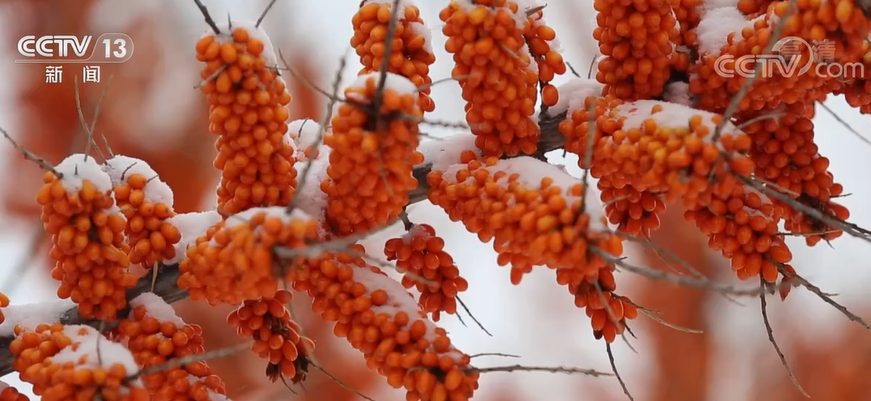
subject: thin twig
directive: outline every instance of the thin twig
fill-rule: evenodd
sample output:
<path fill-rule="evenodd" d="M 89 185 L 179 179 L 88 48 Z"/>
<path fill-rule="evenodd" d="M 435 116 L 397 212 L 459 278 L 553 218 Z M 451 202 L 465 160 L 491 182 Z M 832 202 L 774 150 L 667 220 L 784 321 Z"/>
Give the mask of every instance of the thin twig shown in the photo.
<path fill-rule="evenodd" d="M 207 8 L 202 4 L 201 0 L 193 0 L 203 16 L 205 21 L 214 32 L 216 35 L 220 35 L 221 33 L 218 27 L 215 22 L 212 18 Z"/>
<path fill-rule="evenodd" d="M 790 379 L 797 390 L 803 395 L 808 398 L 810 398 L 810 396 L 803 388 L 793 373 L 784 355 L 776 341 L 773 332 L 768 316 L 767 309 L 767 303 L 765 294 L 763 291 L 760 295 L 762 317 L 769 341 L 771 343 L 775 350 Z M 764 287 L 765 283 L 764 279 L 760 277 L 761 286 Z"/>
<path fill-rule="evenodd" d="M 219 358 L 234 354 L 250 348 L 254 341 L 249 341 L 244 343 L 229 347 L 201 354 L 186 356 L 187 357 L 173 359 L 161 364 L 155 365 L 145 369 L 125 378 L 125 381 L 131 381 L 143 376 L 165 371 L 177 367 L 182 367 L 187 364 Z"/>
<path fill-rule="evenodd" d="M 783 265 L 779 263 L 775 263 L 781 275 L 791 280 L 795 280 L 800 285 L 804 287 L 812 293 L 816 295 L 825 302 L 832 306 L 844 315 L 850 320 L 859 324 L 870 331 L 871 327 L 860 317 L 851 312 L 845 307 L 832 299 L 830 295 L 825 293 L 818 287 L 812 284 L 807 280 L 799 275 L 791 273 L 785 269 Z"/>
<path fill-rule="evenodd" d="M 635 401 L 629 390 L 626 384 L 622 378 L 618 371 L 613 353 L 611 347 L 610 343 L 606 343 L 606 350 L 611 367 L 614 375 L 617 379 L 624 393 L 629 399 L 631 401 Z"/>
<path fill-rule="evenodd" d="M 354 389 L 349 385 L 335 376 L 330 373 L 325 369 L 319 365 L 309 361 L 309 364 L 319 370 L 325 375 L 346 390 L 354 394 L 359 396 L 364 399 L 370 401 L 375 401 L 374 399 L 365 395 Z"/>
<path fill-rule="evenodd" d="M 262 22 L 272 7 L 273 7 L 277 0 L 271 0 L 270 2 L 261 14 L 257 20 L 255 26 L 255 28 L 259 28 Z"/>
<path fill-rule="evenodd" d="M 458 295 L 456 298 L 457 301 L 463 309 L 471 318 L 478 326 L 481 330 L 485 332 L 488 336 L 493 337 L 493 336 L 477 319 L 471 312 L 470 310 L 467 306 Z"/>
<path fill-rule="evenodd" d="M 870 140 L 862 135 L 851 126 L 823 102 L 818 102 L 819 105 L 830 114 L 841 124 L 860 140 L 866 144 L 871 145 L 871 140 Z"/>
<path fill-rule="evenodd" d="M 477 357 L 493 356 L 502 357 L 515 358 L 519 358 L 522 356 L 512 354 L 500 353 L 478 353 L 469 356 L 470 359 L 473 359 Z"/>
<path fill-rule="evenodd" d="M 501 366 L 484 368 L 470 368 L 465 371 L 469 373 L 482 373 L 505 372 L 515 372 L 519 371 L 528 372 L 544 372 L 553 373 L 576 374 L 586 375 L 595 377 L 614 376 L 612 373 L 603 372 L 591 369 L 586 369 L 560 366 L 554 367 L 528 366 L 518 365 Z"/>
<path fill-rule="evenodd" d="M 41 168 L 45 170 L 50 171 L 59 179 L 63 179 L 63 174 L 56 170 L 55 167 L 43 159 L 35 155 L 19 144 L 0 126 L 0 132 L 13 146 L 17 150 L 23 155 L 25 159 L 31 161 L 35 163 Z"/>

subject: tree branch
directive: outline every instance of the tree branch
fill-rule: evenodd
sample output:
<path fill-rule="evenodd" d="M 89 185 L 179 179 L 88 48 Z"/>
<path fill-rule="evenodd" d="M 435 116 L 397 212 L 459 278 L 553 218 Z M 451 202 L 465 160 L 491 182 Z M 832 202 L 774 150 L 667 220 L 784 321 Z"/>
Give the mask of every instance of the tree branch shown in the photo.
<path fill-rule="evenodd" d="M 187 298 L 188 292 L 178 289 L 176 282 L 179 276 L 177 265 L 160 265 L 156 280 L 149 274 L 139 279 L 135 286 L 127 290 L 126 297 L 129 302 L 141 294 L 150 291 L 154 280 L 154 293 L 168 303 L 176 302 Z M 544 153 L 561 148 L 565 142 L 565 138 L 557 129 L 559 122 L 565 118 L 565 113 L 553 117 L 545 116 L 540 121 L 542 131 L 539 143 L 539 150 Z M 432 161 L 430 160 L 414 168 L 413 174 L 419 183 L 417 189 L 409 192 L 410 204 L 426 200 L 429 187 L 425 178 L 432 168 Z M 0 377 L 14 372 L 12 365 L 14 357 L 9 351 L 9 346 L 14 337 L 0 337 Z M 71 308 L 59 317 L 59 322 L 68 325 L 87 325 L 99 330 L 101 326 L 101 322 L 97 320 L 85 319 L 78 314 L 76 308 Z M 102 324 L 103 330 L 110 330 L 117 326 L 117 322 Z M 130 311 L 129 307 L 118 312 L 119 319 L 126 317 Z"/>

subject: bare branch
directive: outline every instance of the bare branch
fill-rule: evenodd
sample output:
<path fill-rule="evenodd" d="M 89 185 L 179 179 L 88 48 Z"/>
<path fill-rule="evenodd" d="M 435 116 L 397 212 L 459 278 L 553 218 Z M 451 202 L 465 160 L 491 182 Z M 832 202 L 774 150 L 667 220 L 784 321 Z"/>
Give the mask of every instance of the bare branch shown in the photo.
<path fill-rule="evenodd" d="M 630 401 L 634 401 L 633 397 L 629 391 L 627 386 L 618 371 L 613 353 L 611 347 L 610 343 L 606 343 L 606 350 L 612 370 L 618 381 L 624 393 L 629 399 Z"/>
<path fill-rule="evenodd" d="M 810 396 L 802 387 L 793 373 L 784 355 L 776 341 L 773 334 L 773 330 L 770 324 L 767 311 L 767 303 L 764 292 L 760 293 L 761 310 L 763 321 L 769 341 L 774 348 L 790 379 L 797 390 L 803 395 L 808 398 L 810 398 Z M 760 277 L 761 286 L 764 288 L 766 282 Z"/>
<path fill-rule="evenodd" d="M 202 4 L 201 0 L 193 0 L 203 16 L 205 21 L 213 31 L 217 35 L 222 34 L 221 33 L 215 22 L 212 18 L 207 8 Z"/>
<path fill-rule="evenodd" d="M 544 372 L 553 373 L 578 374 L 596 377 L 609 376 L 615 376 L 611 373 L 603 372 L 591 369 L 586 369 L 560 366 L 554 367 L 528 366 L 522 366 L 524 365 L 516 365 L 502 366 L 483 368 L 470 368 L 465 371 L 471 373 L 513 372 Z"/>
<path fill-rule="evenodd" d="M 41 168 L 45 170 L 50 171 L 56 176 L 61 179 L 63 178 L 63 174 L 59 172 L 49 163 L 45 160 L 35 155 L 25 148 L 17 143 L 1 126 L 0 128 L 0 132 L 13 146 L 17 150 L 24 156 L 24 158 L 37 164 Z"/>

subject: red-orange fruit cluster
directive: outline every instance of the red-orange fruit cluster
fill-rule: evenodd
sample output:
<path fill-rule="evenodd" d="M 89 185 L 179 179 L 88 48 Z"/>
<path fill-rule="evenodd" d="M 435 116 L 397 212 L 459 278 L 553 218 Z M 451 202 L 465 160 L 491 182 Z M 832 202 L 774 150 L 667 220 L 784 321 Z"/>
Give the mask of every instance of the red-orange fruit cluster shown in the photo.
<path fill-rule="evenodd" d="M 599 61 L 596 79 L 604 85 L 603 94 L 610 94 L 625 100 L 649 99 L 661 95 L 669 77 L 674 53 L 674 42 L 679 38 L 679 31 L 672 7 L 667 0 L 636 0 L 632 1 L 612 0 L 594 0 L 593 5 L 597 13 L 597 27 L 592 34 L 599 44 L 599 50 L 605 57 Z"/>
<path fill-rule="evenodd" d="M 61 282 L 56 295 L 63 299 L 69 298 L 77 304 L 78 312 L 84 317 L 111 321 L 115 319 L 117 312 L 126 306 L 125 290 L 135 285 L 135 277 L 128 272 L 129 260 L 127 255 L 129 250 L 124 233 L 126 225 L 125 217 L 116 206 L 112 195 L 110 178 L 100 168 L 92 157 L 85 158 L 83 154 L 72 154 L 54 169 L 64 177 L 59 177 L 52 172 L 47 172 L 44 177 L 44 183 L 36 195 L 36 200 L 42 207 L 41 217 L 45 231 L 52 236 L 52 246 L 48 256 L 56 263 L 51 272 L 52 278 Z"/>
<path fill-rule="evenodd" d="M 559 93 L 556 87 L 550 83 L 556 75 L 564 74 L 567 68 L 559 51 L 556 44 L 556 33 L 552 28 L 546 25 L 543 19 L 544 7 L 536 10 L 525 10 L 527 14 L 527 19 L 523 29 L 523 36 L 531 56 L 536 63 L 541 95 L 542 104 L 548 107 L 556 105 L 559 99 Z"/>
<path fill-rule="evenodd" d="M 459 81 L 465 102 L 466 120 L 476 138 L 475 145 L 488 156 L 531 154 L 535 152 L 540 134 L 540 129 L 533 119 L 538 92 L 536 86 L 539 80 L 536 66 L 524 39 L 524 19 L 515 2 L 503 0 L 472 0 L 470 6 L 453 0 L 438 15 L 445 24 L 442 31 L 447 38 L 445 50 L 452 55 L 455 65 L 451 76 Z"/>
<path fill-rule="evenodd" d="M 755 175 L 773 184 L 772 189 L 780 191 L 785 195 L 806 206 L 819 211 L 824 215 L 844 221 L 849 217 L 849 210 L 831 200 L 843 193 L 843 186 L 834 182 L 833 175 L 828 171 L 829 160 L 819 154 L 818 147 L 814 142 L 814 125 L 811 119 L 814 114 L 814 104 L 801 102 L 787 106 L 788 112 L 781 117 L 762 120 L 748 124 L 746 131 L 752 136 L 754 143 L 751 155 L 756 165 Z M 788 232 L 802 235 L 810 247 L 822 240 L 832 240 L 842 235 L 841 231 L 800 210 L 785 205 L 788 209 L 785 215 L 785 227 Z"/>
<path fill-rule="evenodd" d="M 364 67 L 359 71 L 359 75 L 380 71 L 386 55 L 387 71 L 408 78 L 418 89 L 418 105 L 423 112 L 432 112 L 435 106 L 430 96 L 432 80 L 428 70 L 435 60 L 431 47 L 428 30 L 420 16 L 418 7 L 400 2 L 398 13 L 388 55 L 388 51 L 386 42 L 392 13 L 392 2 L 364 0 L 359 9 L 352 18 L 354 33 L 350 42 Z"/>
<path fill-rule="evenodd" d="M 458 293 L 468 289 L 468 282 L 460 276 L 458 267 L 454 264 L 453 259 L 444 249 L 445 243 L 441 237 L 437 236 L 433 227 L 427 224 L 417 224 L 412 227 L 407 234 L 399 238 L 389 239 L 385 244 L 384 252 L 388 261 L 395 261 L 397 271 L 404 274 L 401 281 L 402 286 L 408 289 L 415 287 L 420 294 L 418 302 L 425 312 L 431 314 L 433 321 L 439 321 L 441 312 L 455 315 L 456 311 Z"/>
<path fill-rule="evenodd" d="M 117 204 L 127 221 L 125 232 L 128 238 L 130 264 L 140 264 L 146 268 L 152 268 L 161 262 L 175 258 L 176 254 L 175 245 L 182 239 L 178 229 L 167 221 L 176 214 L 173 209 L 172 191 L 144 161 L 123 156 L 116 156 L 106 162 L 108 172 L 113 179 L 113 194 Z"/>
<path fill-rule="evenodd" d="M 498 254 L 499 265 L 511 264 L 511 281 L 517 285 L 524 274 L 530 272 L 533 265 L 545 265 L 553 269 L 576 269 L 594 275 L 606 262 L 589 252 L 592 245 L 607 254 L 617 257 L 622 253 L 622 244 L 618 236 L 606 232 L 603 223 L 595 220 L 581 208 L 585 189 L 581 183 L 577 183 L 558 168 L 528 157 L 505 160 L 494 158 L 477 159 L 472 151 L 464 151 L 459 164 L 449 171 L 432 171 L 427 177 L 430 188 L 428 195 L 431 202 L 443 208 L 453 221 L 462 221 L 468 231 L 476 234 L 483 243 L 494 239 L 494 249 Z"/>
<path fill-rule="evenodd" d="M 279 290 L 272 296 L 254 300 L 246 300 L 240 307 L 229 314 L 227 318 L 227 323 L 235 327 L 239 336 L 245 338 L 253 338 L 254 342 L 251 349 L 261 357 L 268 360 L 266 375 L 274 382 L 280 378 L 288 378 L 291 383 L 295 384 L 305 380 L 309 363 L 308 357 L 314 350 L 314 341 L 300 334 L 300 326 L 291 319 L 290 313 L 285 306 L 289 303 L 292 297 L 292 293 L 286 290 Z"/>
<path fill-rule="evenodd" d="M 205 299 L 211 304 L 238 304 L 246 300 L 274 295 L 277 290 L 277 278 L 282 276 L 281 268 L 293 266 L 295 260 L 302 260 L 304 255 L 296 257 L 280 258 L 274 255 L 276 246 L 289 250 L 307 248 L 308 242 L 318 239 L 318 223 L 299 210 L 295 210 L 289 215 L 283 207 L 256 208 L 231 216 L 208 229 L 204 236 L 197 239 L 195 245 L 187 247 L 186 256 L 179 264 L 180 277 L 177 282 L 178 287 L 189 292 L 192 299 L 197 300 Z"/>
<path fill-rule="evenodd" d="M 381 80 L 379 72 L 359 76 L 357 81 L 344 91 L 348 101 L 340 105 L 331 123 L 332 131 L 324 136 L 324 143 L 331 148 L 327 176 L 321 183 L 321 190 L 327 195 L 326 218 L 332 232 L 341 236 L 363 232 L 382 227 L 394 221 L 408 201 L 407 192 L 417 187 L 417 181 L 412 174 L 414 165 L 423 162 L 423 155 L 415 150 L 419 142 L 418 120 L 421 116 L 421 111 L 417 104 L 416 88 L 409 80 L 389 72 L 384 79 L 384 90 L 379 98 L 377 94 Z"/>
<path fill-rule="evenodd" d="M 865 40 L 871 29 L 871 22 L 865 16 L 854 0 L 834 0 L 825 2 L 805 1 L 795 2 L 795 7 L 790 9 L 792 2 L 779 1 L 766 4 L 759 17 L 748 21 L 747 25 L 738 31 L 729 33 L 724 43 L 713 42 L 700 48 L 700 60 L 691 67 L 690 91 L 699 97 L 699 106 L 706 110 L 722 112 L 741 89 L 746 78 L 736 74 L 732 77 L 724 76 L 723 67 L 735 68 L 732 62 L 717 66 L 718 60 L 728 57 L 737 60 L 745 56 L 756 54 L 768 45 L 777 27 L 781 38 L 800 37 L 804 42 L 786 43 L 781 50 L 796 48 L 800 53 L 784 55 L 794 63 L 793 70 L 773 68 L 763 77 L 756 79 L 738 103 L 738 111 L 759 111 L 797 102 L 823 101 L 827 94 L 858 77 L 843 76 L 852 72 L 842 67 L 862 58 L 869 51 Z M 739 4 L 739 10 L 751 12 L 762 4 L 745 0 Z M 812 49 L 808 42 L 825 43 L 826 48 Z M 721 22 L 703 21 L 706 30 Z"/>
<path fill-rule="evenodd" d="M 638 311 L 634 304 L 626 297 L 615 294 L 616 284 L 613 273 L 613 266 L 600 268 L 596 275 L 589 275 L 581 277 L 571 270 L 557 270 L 557 280 L 560 284 L 565 285 L 573 296 L 576 307 L 583 308 L 590 321 L 595 339 L 603 339 L 608 343 L 612 343 L 618 335 L 622 335 L 627 327 L 627 321 L 637 318 Z"/>
<path fill-rule="evenodd" d="M 132 301 L 133 307 L 129 316 L 121 320 L 115 331 L 115 341 L 125 341 L 137 364 L 142 370 L 161 365 L 170 360 L 204 354 L 202 330 L 199 326 L 186 324 L 174 314 L 171 307 L 153 294 L 145 293 Z M 198 361 L 171 367 L 140 377 L 152 401 L 188 401 L 208 399 L 212 394 L 226 394 L 223 381 L 213 373 L 205 361 Z"/>
<path fill-rule="evenodd" d="M 588 316 L 597 316 L 591 323 L 596 336 L 610 342 L 625 328 L 624 318 L 635 318 L 631 312 L 623 316 L 623 301 L 616 299 L 614 308 L 621 313 L 611 325 L 599 320 L 600 313 L 610 302 L 615 285 L 611 271 L 614 267 L 609 259 L 622 255 L 623 248 L 620 238 L 607 230 L 603 220 L 592 218 L 581 205 L 585 191 L 583 185 L 554 166 L 526 157 L 500 161 L 496 158 L 476 159 L 474 153 L 465 151 L 459 163 L 443 172 L 433 171 L 426 177 L 430 185 L 429 198 L 434 204 L 442 207 L 453 221 L 462 221 L 469 231 L 478 235 L 480 240 L 487 242 L 493 239 L 499 265 L 511 264 L 511 281 L 515 284 L 536 265 L 544 265 L 556 270 L 557 282 L 565 286 L 576 298 L 576 305 L 587 309 Z M 607 302 L 588 302 L 590 288 L 597 297 L 602 291 Z M 601 291 L 596 291 L 595 283 L 599 283 Z"/>
<path fill-rule="evenodd" d="M 14 356 L 13 366 L 19 373 L 22 381 L 32 384 L 34 393 L 47 401 L 73 401 L 98 399 L 122 401 L 146 401 L 150 399 L 148 392 L 141 385 L 138 380 L 128 380 L 139 372 L 132 356 L 123 346 L 102 337 L 95 329 L 85 326 L 55 324 L 51 325 L 41 324 L 32 331 L 25 330 L 18 325 L 14 330 L 16 338 L 11 342 L 9 349 Z M 100 351 L 112 356 L 105 364 L 101 360 Z"/>
<path fill-rule="evenodd" d="M 322 255 L 309 261 L 303 268 L 293 270 L 288 278 L 296 290 L 305 291 L 313 298 L 312 308 L 323 320 L 336 322 L 333 331 L 335 335 L 346 338 L 353 347 L 363 353 L 367 366 L 386 378 L 388 384 L 395 388 L 406 388 L 406 401 L 468 401 L 478 386 L 478 373 L 469 369 L 470 357 L 454 348 L 445 330 L 428 321 L 415 300 L 397 281 L 389 277 L 376 267 L 367 265 L 362 258 L 344 253 Z M 351 248 L 354 253 L 365 253 L 364 247 L 357 245 Z"/>
<path fill-rule="evenodd" d="M 200 90 L 207 95 L 209 105 L 210 132 L 220 135 L 215 144 L 218 154 L 213 165 L 222 172 L 222 179 L 217 191 L 219 212 L 223 215 L 231 215 L 252 207 L 287 206 L 292 198 L 296 184 L 293 149 L 281 139 L 287 130 L 289 114 L 287 106 L 291 100 L 284 81 L 277 74 L 277 60 L 266 37 L 259 28 L 240 26 L 244 24 L 234 22 L 230 36 L 208 34 L 196 42 L 196 58 L 205 63 L 200 75 L 203 80 Z"/>

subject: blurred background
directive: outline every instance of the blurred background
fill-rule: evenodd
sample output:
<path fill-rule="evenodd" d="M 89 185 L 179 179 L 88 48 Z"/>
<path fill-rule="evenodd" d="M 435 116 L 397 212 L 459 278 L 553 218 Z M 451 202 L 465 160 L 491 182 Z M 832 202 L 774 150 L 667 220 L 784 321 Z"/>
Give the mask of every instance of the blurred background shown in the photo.
<path fill-rule="evenodd" d="M 102 66 L 100 83 L 80 84 L 83 111 L 89 121 L 101 93 L 112 78 L 95 129 L 106 136 L 114 152 L 147 160 L 175 192 L 175 207 L 178 212 L 213 209 L 218 174 L 211 166 L 214 138 L 207 130 L 207 106 L 196 86 L 200 65 L 194 58 L 194 43 L 207 27 L 192 0 L 0 0 L 0 55 L 0 125 L 29 150 L 53 163 L 84 149 L 85 137 L 75 108 L 73 79 L 80 65 L 68 64 L 61 83 L 46 84 L 43 64 L 15 64 L 17 41 L 22 35 L 127 33 L 135 42 L 135 53 L 128 63 Z M 787 401 L 804 399 L 791 383 L 765 333 L 758 296 L 731 302 L 718 295 L 621 273 L 619 291 L 645 307 L 664 312 L 659 317 L 673 324 L 705 331 L 701 334 L 678 332 L 640 315 L 632 327 L 638 338 L 629 338 L 635 351 L 619 340 L 613 344 L 616 363 L 636 401 Z M 492 339 L 471 323 L 467 328 L 454 316 L 447 316 L 439 323 L 451 333 L 455 345 L 467 353 L 508 353 L 522 358 L 476 357 L 478 366 L 510 365 L 575 366 L 610 371 L 604 343 L 593 339 L 587 318 L 547 269 L 535 271 L 518 287 L 510 285 L 508 268 L 497 267 L 491 245 L 480 243 L 459 224 L 450 222 L 441 210 L 424 202 L 411 207 L 411 220 L 430 223 L 442 237 L 471 286 L 463 298 L 477 319 L 493 334 Z M 769 313 L 774 332 L 799 381 L 816 401 L 871 400 L 871 334 L 804 290 L 796 288 L 785 303 L 769 296 Z M 55 299 L 55 284 L 49 281 L 46 238 L 42 236 L 34 197 L 43 173 L 4 142 L 0 146 L 0 285 L 15 305 Z M 350 21 L 360 0 L 298 1 L 279 0 L 262 25 L 293 67 L 313 83 L 326 88 L 332 80 L 341 57 L 348 56 L 349 67 L 342 73 L 344 83 L 355 77 L 359 64 L 348 43 L 352 33 Z M 870 320 L 868 243 L 846 236 L 808 250 L 800 238 L 790 238 L 797 271 L 856 313 Z M 483 401 L 606 401 L 626 399 L 616 379 L 520 372 L 484 374 L 475 399 Z M 820 107 L 817 113 L 817 143 L 831 162 L 831 170 L 851 195 L 841 200 L 851 210 L 851 222 L 871 228 L 870 148 Z M 266 380 L 261 359 L 245 352 L 210 363 L 226 382 L 229 395 L 236 401 L 289 399 L 342 401 L 361 399 L 315 370 L 296 394 Z M 297 295 L 295 309 L 306 333 L 317 341 L 316 357 L 327 370 L 357 390 L 379 401 L 403 400 L 404 396 L 367 369 L 360 355 L 309 312 L 306 296 Z M 598 50 L 591 34 L 596 19 L 590 1 L 552 0 L 544 15 L 557 32 L 565 59 L 584 74 Z M 737 283 L 728 265 L 683 218 L 681 208 L 671 207 L 653 240 L 720 282 Z M 240 341 L 224 321 L 229 310 L 186 301 L 173 305 L 186 321 L 204 326 L 208 350 L 233 345 Z M 432 70 L 433 81 L 450 76 L 452 62 L 445 50 L 437 12 L 447 4 L 446 0 L 417 1 L 431 31 L 437 60 Z M 291 118 L 321 118 L 327 101 L 292 77 L 286 76 L 292 95 Z M 451 81 L 433 87 L 434 119 L 460 122 L 464 116 L 459 86 Z M 216 19 L 256 20 L 268 1 L 203 1 Z M 839 98 L 831 98 L 827 105 L 856 130 L 866 134 L 871 124 Z M 659 256 L 630 245 L 627 252 L 634 263 L 664 269 Z M 366 241 L 370 253 L 379 255 L 384 239 L 401 233 L 396 227 Z M 579 177 L 576 158 L 562 158 L 560 153 L 550 157 Z M 429 126 L 426 131 L 436 136 L 454 134 L 455 130 Z M 12 374 L 3 381 L 20 384 Z"/>

